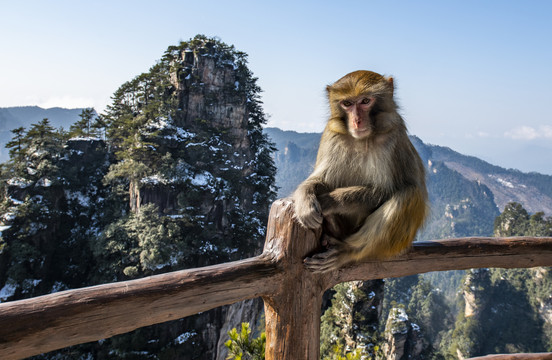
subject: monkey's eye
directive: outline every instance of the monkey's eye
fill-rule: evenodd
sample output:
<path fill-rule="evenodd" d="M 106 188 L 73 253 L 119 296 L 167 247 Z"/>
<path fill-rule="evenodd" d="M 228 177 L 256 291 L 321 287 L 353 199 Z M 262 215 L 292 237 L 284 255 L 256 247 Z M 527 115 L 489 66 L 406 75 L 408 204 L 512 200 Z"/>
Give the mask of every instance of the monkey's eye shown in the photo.
<path fill-rule="evenodd" d="M 371 101 L 371 99 L 369 98 L 363 98 L 361 102 L 363 104 L 369 104 Z"/>
<path fill-rule="evenodd" d="M 341 105 L 345 107 L 350 107 L 352 104 L 352 102 L 347 100 L 345 100 L 341 102 Z"/>

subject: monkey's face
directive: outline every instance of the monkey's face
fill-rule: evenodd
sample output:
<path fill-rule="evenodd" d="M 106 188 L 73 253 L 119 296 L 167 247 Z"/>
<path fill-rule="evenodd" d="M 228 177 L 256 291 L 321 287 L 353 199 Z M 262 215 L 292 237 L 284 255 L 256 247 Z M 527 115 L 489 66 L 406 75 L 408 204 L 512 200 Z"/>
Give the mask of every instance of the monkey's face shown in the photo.
<path fill-rule="evenodd" d="M 357 139 L 363 139 L 371 135 L 374 129 L 374 122 L 375 120 L 371 114 L 377 99 L 372 96 L 358 96 L 360 97 L 351 98 L 340 101 L 339 105 L 344 112 L 345 113 L 347 128 L 351 136 Z"/>
<path fill-rule="evenodd" d="M 342 134 L 348 134 L 355 139 L 365 139 L 387 133 L 400 126 L 402 121 L 396 111 L 396 105 L 393 99 L 394 84 L 392 77 L 386 77 L 370 71 L 357 71 L 346 75 L 333 84 L 327 87 L 331 114 L 329 122 L 330 130 Z"/>

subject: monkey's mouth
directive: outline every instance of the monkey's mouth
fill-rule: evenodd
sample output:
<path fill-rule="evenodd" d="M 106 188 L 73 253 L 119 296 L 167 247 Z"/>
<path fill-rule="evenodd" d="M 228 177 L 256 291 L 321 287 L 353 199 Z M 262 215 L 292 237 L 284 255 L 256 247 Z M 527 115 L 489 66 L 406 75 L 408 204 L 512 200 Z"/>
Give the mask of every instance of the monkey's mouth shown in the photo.
<path fill-rule="evenodd" d="M 371 134 L 372 130 L 373 129 L 369 126 L 366 126 L 368 127 L 358 129 L 354 129 L 351 131 L 351 135 L 355 138 L 360 139 L 358 138 L 363 138 Z"/>

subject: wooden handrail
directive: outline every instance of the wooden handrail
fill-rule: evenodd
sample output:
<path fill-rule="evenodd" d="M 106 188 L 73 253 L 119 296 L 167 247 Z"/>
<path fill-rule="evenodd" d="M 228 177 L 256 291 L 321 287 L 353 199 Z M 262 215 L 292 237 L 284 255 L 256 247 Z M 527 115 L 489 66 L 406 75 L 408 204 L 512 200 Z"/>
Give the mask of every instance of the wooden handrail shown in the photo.
<path fill-rule="evenodd" d="M 509 238 L 469 238 L 416 242 L 410 252 L 391 260 L 380 262 L 368 262 L 347 267 L 330 274 L 314 274 L 303 268 L 303 259 L 319 249 L 318 239 L 321 232 L 304 229 L 293 220 L 293 207 L 290 200 L 284 199 L 273 203 L 268 223 L 266 243 L 262 254 L 249 259 L 207 267 L 180 271 L 134 280 L 65 291 L 29 299 L 0 304 L 0 359 L 18 359 L 81 343 L 100 340 L 145 326 L 177 319 L 220 306 L 251 298 L 262 297 L 264 301 L 267 339 L 266 360 L 319 359 L 320 315 L 322 296 L 325 290 L 341 282 L 404 276 L 423 272 L 486 267 L 516 268 L 552 265 L 552 238 L 513 237 Z"/>

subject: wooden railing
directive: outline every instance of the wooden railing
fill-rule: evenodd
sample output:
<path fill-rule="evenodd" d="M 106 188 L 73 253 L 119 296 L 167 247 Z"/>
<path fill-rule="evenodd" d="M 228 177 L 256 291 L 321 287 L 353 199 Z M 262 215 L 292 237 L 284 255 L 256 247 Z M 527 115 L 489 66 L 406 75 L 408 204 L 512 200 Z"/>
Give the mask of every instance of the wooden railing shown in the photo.
<path fill-rule="evenodd" d="M 65 291 L 29 299 L 0 304 L 0 359 L 18 359 L 81 343 L 100 340 L 146 326 L 178 319 L 217 307 L 247 299 L 260 297 L 264 300 L 267 338 L 266 360 L 319 360 L 321 296 L 328 289 L 341 282 L 396 277 L 435 271 L 488 267 L 517 268 L 552 265 L 552 238 L 513 237 L 509 238 L 462 238 L 415 243 L 411 251 L 395 259 L 378 263 L 368 262 L 347 267 L 330 274 L 314 274 L 303 267 L 303 259 L 319 249 L 319 233 L 304 229 L 293 220 L 293 205 L 288 199 L 274 202 L 269 217 L 266 241 L 263 253 L 257 257 L 208 267 L 180 271 L 134 280 Z"/>

